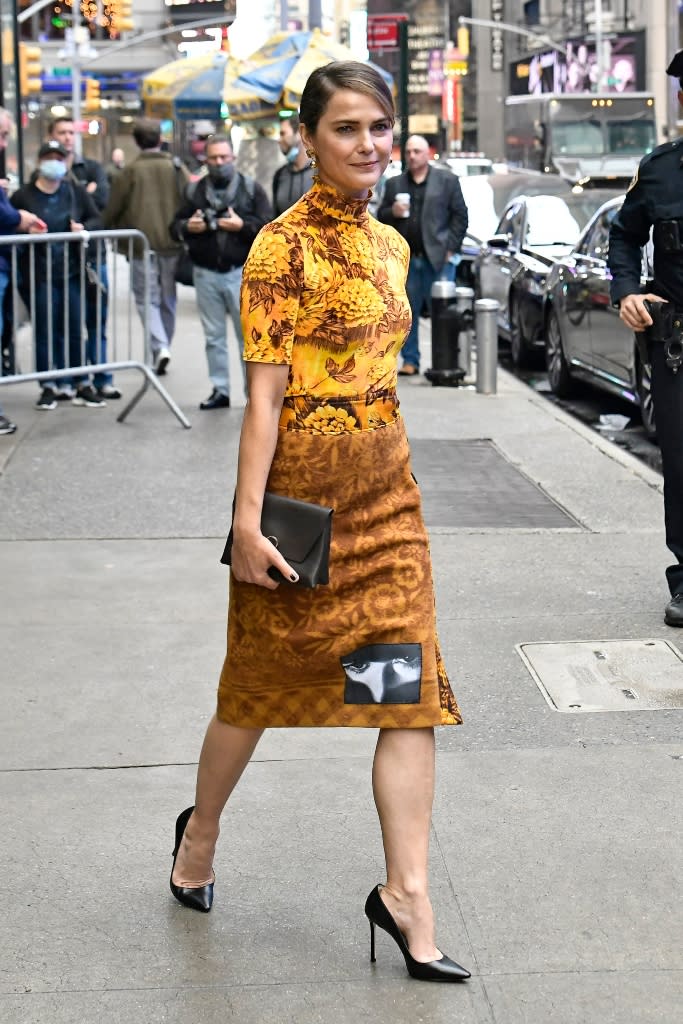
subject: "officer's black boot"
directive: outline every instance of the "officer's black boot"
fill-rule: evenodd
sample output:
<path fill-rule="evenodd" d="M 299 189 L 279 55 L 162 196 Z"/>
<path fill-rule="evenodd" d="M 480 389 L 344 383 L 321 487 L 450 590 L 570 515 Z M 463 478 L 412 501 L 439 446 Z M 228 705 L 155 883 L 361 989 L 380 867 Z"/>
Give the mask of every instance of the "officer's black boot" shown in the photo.
<path fill-rule="evenodd" d="M 683 592 L 673 595 L 665 610 L 665 623 L 671 626 L 678 627 L 683 627 Z"/>

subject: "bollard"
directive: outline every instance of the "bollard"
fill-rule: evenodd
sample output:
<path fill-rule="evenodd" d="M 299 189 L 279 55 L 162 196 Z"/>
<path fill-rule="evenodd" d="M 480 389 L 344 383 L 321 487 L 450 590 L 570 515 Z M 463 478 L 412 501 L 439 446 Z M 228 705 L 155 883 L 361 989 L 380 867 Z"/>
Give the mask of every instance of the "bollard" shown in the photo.
<path fill-rule="evenodd" d="M 432 367 L 425 372 L 425 376 L 434 386 L 438 385 L 457 386 L 462 380 L 465 374 L 459 363 L 459 335 L 462 328 L 462 319 L 457 307 L 457 290 L 453 281 L 437 280 L 432 284 L 431 295 Z"/>
<path fill-rule="evenodd" d="M 474 304 L 475 314 L 475 329 L 477 358 L 476 375 L 476 392 L 486 394 L 496 394 L 497 384 L 498 327 L 497 322 L 499 304 L 496 300 L 486 299 L 477 299 Z"/>
<path fill-rule="evenodd" d="M 473 288 L 462 286 L 456 286 L 456 309 L 462 318 L 461 323 L 462 324 L 458 341 L 458 365 L 463 370 L 466 377 L 471 377 L 472 342 L 473 310 L 475 293 Z"/>

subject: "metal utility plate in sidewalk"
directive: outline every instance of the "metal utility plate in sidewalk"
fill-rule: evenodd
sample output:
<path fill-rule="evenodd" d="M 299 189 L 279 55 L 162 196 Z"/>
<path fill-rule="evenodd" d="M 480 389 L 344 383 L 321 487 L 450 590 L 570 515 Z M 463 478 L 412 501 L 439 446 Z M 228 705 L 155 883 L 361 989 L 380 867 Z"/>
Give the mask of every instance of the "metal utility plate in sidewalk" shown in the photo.
<path fill-rule="evenodd" d="M 583 529 L 582 525 L 534 482 L 509 461 L 491 439 L 421 439 L 411 439 L 411 455 L 413 471 L 421 490 L 425 522 L 430 529 L 460 530 L 484 529 L 571 530 Z"/>
<path fill-rule="evenodd" d="M 516 645 L 516 649 L 550 706 L 560 712 L 585 712 L 683 709 L 683 657 L 677 648 L 664 639 L 639 640 L 611 640 L 546 643 L 535 642 Z"/>

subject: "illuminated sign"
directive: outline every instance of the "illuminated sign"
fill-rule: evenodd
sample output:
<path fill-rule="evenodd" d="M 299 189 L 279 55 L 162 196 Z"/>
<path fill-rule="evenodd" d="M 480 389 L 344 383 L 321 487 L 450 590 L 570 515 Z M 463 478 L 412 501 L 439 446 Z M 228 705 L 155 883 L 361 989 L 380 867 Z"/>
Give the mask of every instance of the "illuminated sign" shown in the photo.
<path fill-rule="evenodd" d="M 574 38 L 566 42 L 566 55 L 554 50 L 540 52 L 510 64 L 510 95 L 611 93 L 623 93 L 644 91 L 646 74 L 645 59 L 645 32 L 639 32 L 614 34 L 603 38 L 602 67 L 599 69 L 594 36 Z"/>

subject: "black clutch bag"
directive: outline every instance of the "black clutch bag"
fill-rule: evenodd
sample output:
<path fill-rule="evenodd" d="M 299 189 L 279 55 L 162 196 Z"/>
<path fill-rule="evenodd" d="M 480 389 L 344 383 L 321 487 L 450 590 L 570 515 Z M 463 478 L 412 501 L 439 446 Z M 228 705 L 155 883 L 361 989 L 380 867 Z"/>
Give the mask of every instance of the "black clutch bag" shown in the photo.
<path fill-rule="evenodd" d="M 312 588 L 329 582 L 329 556 L 333 509 L 267 492 L 264 496 L 261 521 L 261 531 L 278 549 L 285 559 L 297 573 L 299 578 L 296 585 Z M 228 566 L 231 562 L 233 533 L 232 526 L 220 561 Z M 272 566 L 268 574 L 279 582 L 292 583 Z"/>

